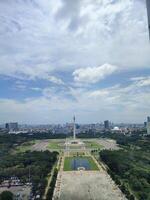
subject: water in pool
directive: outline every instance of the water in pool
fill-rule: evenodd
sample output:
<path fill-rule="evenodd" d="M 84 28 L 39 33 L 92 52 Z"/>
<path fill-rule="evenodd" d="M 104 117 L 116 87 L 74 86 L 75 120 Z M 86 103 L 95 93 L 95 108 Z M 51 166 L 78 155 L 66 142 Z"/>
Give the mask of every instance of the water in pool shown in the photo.
<path fill-rule="evenodd" d="M 79 167 L 84 167 L 86 171 L 87 170 L 90 170 L 90 164 L 88 159 L 84 158 L 72 158 L 71 163 L 72 170 L 78 170 Z"/>

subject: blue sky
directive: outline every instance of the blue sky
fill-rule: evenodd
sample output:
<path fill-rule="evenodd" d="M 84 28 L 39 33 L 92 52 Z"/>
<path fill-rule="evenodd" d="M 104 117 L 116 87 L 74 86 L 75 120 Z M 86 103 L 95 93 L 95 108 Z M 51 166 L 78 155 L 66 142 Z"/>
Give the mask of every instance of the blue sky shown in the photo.
<path fill-rule="evenodd" d="M 11 121 L 17 121 L 20 123 L 63 123 L 71 121 L 74 114 L 77 116 L 77 121 L 81 123 L 100 122 L 106 119 L 116 122 L 131 122 L 136 123 L 143 122 L 150 113 L 150 48 L 146 7 L 144 0 L 99 0 L 95 1 L 91 0 L 18 0 L 2 0 L 0 3 L 0 96 L 0 123 Z"/>

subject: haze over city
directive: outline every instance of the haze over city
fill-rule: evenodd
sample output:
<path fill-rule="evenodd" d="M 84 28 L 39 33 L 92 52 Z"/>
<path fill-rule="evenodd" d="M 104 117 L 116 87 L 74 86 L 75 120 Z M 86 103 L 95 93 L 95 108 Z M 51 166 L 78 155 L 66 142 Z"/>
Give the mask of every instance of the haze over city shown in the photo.
<path fill-rule="evenodd" d="M 97 1 L 87 0 L 78 0 L 74 1 L 66 0 L 44 1 L 36 0 L 16 1 L 0 1 L 0 64 L 0 122 L 3 123 L 11 121 L 16 121 L 20 123 L 62 123 L 69 122 L 75 114 L 79 123 L 86 123 L 99 122 L 108 119 L 114 122 L 125 122 L 142 123 L 150 113 L 150 51 L 147 14 L 145 1 L 139 0 L 101 0 Z"/>

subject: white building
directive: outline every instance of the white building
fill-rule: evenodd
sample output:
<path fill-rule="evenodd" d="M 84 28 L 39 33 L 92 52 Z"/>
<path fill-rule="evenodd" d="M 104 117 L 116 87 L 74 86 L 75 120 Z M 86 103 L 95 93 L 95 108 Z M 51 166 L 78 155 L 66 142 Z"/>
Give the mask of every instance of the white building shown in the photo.
<path fill-rule="evenodd" d="M 112 129 L 110 130 L 114 133 L 121 133 L 123 131 L 118 127 L 117 126 Z"/>

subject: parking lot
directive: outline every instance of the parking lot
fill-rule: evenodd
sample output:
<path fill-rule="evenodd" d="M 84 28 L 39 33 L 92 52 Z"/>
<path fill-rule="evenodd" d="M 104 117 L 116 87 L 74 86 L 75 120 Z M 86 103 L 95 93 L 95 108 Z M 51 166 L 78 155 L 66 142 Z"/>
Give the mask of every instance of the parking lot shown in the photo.
<path fill-rule="evenodd" d="M 15 196 L 14 200 L 15 199 L 29 200 L 30 193 L 31 191 L 31 187 L 29 186 L 13 186 L 9 188 L 7 187 L 0 187 L 0 193 L 2 193 L 2 192 L 7 190 L 8 191 L 12 192 Z"/>

